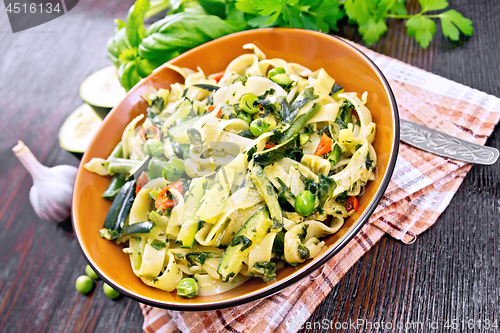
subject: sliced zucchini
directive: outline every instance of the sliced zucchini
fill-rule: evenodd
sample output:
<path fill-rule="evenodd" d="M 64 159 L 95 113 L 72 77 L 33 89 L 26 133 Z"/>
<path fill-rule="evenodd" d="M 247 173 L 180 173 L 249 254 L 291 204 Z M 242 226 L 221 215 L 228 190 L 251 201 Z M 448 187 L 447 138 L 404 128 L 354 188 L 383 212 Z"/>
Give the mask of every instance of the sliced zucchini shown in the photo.
<path fill-rule="evenodd" d="M 84 153 L 88 147 L 92 139 L 101 125 L 102 121 L 96 114 L 89 105 L 83 104 L 70 114 L 63 124 L 59 132 L 59 141 L 62 148 L 68 151 L 78 153 Z"/>
<path fill-rule="evenodd" d="M 190 248 L 194 246 L 195 240 L 195 235 L 200 226 L 200 220 L 196 217 L 196 213 L 201 205 L 207 186 L 207 179 L 203 177 L 192 179 L 190 186 L 189 193 L 185 200 L 184 221 L 182 225 L 176 241 L 180 243 L 182 248 Z"/>
<path fill-rule="evenodd" d="M 283 225 L 283 221 L 282 212 L 281 208 L 279 204 L 278 198 L 273 186 L 260 166 L 254 165 L 250 172 L 250 178 L 255 185 L 256 185 L 265 201 L 270 213 L 272 221 L 272 227 L 273 231 L 279 232 Z"/>
<path fill-rule="evenodd" d="M 196 116 L 198 117 L 194 117 L 171 128 L 167 131 L 173 142 L 176 142 L 180 144 L 189 144 L 190 142 L 189 137 L 187 133 L 188 129 L 192 128 L 195 122 L 200 119 L 201 116 Z"/>
<path fill-rule="evenodd" d="M 117 70 L 114 65 L 110 65 L 95 72 L 86 78 L 80 85 L 80 96 L 95 112 L 102 120 L 113 107 L 114 107 L 125 97 L 126 93 L 125 89 L 120 84 L 117 74 Z"/>
<path fill-rule="evenodd" d="M 269 210 L 265 207 L 263 207 L 249 218 L 231 241 L 223 256 L 219 265 L 217 271 L 221 276 L 223 282 L 227 282 L 237 274 L 241 268 L 243 261 L 254 245 L 259 243 L 265 236 L 273 223 L 269 217 Z"/>

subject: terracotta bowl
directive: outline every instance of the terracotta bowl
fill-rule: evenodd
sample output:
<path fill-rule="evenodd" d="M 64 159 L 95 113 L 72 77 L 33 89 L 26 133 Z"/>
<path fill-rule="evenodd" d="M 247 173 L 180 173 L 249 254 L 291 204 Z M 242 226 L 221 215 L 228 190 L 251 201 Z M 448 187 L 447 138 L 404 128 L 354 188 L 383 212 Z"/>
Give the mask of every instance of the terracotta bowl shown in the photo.
<path fill-rule="evenodd" d="M 277 280 L 267 284 L 258 279 L 253 279 L 239 287 L 220 295 L 190 299 L 180 298 L 175 292 L 169 293 L 147 286 L 133 274 L 128 256 L 122 252 L 122 246 L 101 238 L 98 234 L 111 202 L 100 198 L 110 179 L 89 172 L 80 167 L 94 157 L 106 158 L 121 139 L 122 132 L 131 119 L 146 111 L 147 103 L 139 96 L 150 86 L 157 88 L 168 88 L 171 83 L 182 82 L 182 77 L 169 69 L 161 67 L 134 87 L 120 104 L 111 111 L 82 159 L 75 184 L 73 202 L 73 227 L 80 245 L 87 260 L 101 278 L 123 294 L 144 303 L 163 308 L 179 310 L 208 310 L 235 306 L 273 294 L 305 277 L 324 264 L 343 248 L 358 232 L 373 212 L 387 187 L 395 165 L 399 141 L 399 118 L 395 99 L 387 81 L 381 72 L 367 56 L 341 39 L 317 32 L 293 29 L 262 29 L 233 34 L 202 45 L 174 59 L 170 63 L 179 66 L 195 69 L 199 66 L 207 74 L 222 71 L 235 57 L 248 52 L 241 47 L 247 43 L 254 43 L 270 58 L 280 58 L 303 65 L 313 70 L 324 68 L 346 91 L 369 92 L 368 107 L 371 111 L 378 130 L 373 144 L 378 156 L 377 178 L 366 186 L 366 191 L 359 199 L 358 213 L 346 220 L 340 232 L 325 238 L 326 245 L 317 256 L 296 267 L 287 267 L 277 272 Z"/>

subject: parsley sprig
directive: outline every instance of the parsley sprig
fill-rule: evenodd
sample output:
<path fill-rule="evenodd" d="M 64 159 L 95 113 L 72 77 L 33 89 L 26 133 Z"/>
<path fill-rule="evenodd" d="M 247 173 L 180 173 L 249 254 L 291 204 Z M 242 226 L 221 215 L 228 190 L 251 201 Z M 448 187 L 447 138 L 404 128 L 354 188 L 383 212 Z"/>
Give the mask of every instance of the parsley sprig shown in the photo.
<path fill-rule="evenodd" d="M 452 41 L 457 41 L 460 37 L 460 33 L 469 36 L 473 33 L 472 21 L 457 11 L 452 9 L 437 14 L 428 12 L 441 11 L 449 6 L 448 0 L 419 0 L 421 11 L 416 14 L 408 14 L 405 0 L 317 0 L 313 1 L 299 0 L 236 0 L 233 10 L 228 11 L 228 16 L 236 17 L 234 10 L 245 13 L 249 25 L 254 28 L 274 26 L 284 26 L 316 30 L 325 32 L 338 31 L 338 22 L 346 16 L 349 22 L 357 25 L 364 42 L 369 45 L 378 41 L 388 28 L 387 19 L 399 19 L 406 20 L 407 35 L 414 37 L 422 48 L 427 48 L 436 32 L 436 24 L 434 19 L 440 19 L 443 34 Z"/>

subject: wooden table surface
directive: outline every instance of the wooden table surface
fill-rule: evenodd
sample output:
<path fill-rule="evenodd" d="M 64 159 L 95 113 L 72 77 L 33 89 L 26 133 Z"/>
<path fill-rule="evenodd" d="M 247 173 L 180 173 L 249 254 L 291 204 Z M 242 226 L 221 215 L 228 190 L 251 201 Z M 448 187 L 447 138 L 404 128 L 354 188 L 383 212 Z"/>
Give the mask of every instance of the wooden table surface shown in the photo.
<path fill-rule="evenodd" d="M 24 32 L 12 34 L 5 11 L 0 9 L 0 289 L 0 332 L 43 332 L 141 331 L 143 318 L 137 302 L 127 298 L 111 301 L 98 289 L 89 296 L 80 295 L 74 288 L 74 280 L 84 272 L 85 262 L 72 229 L 70 220 L 58 224 L 40 220 L 32 210 L 27 197 L 33 181 L 10 150 L 20 138 L 32 149 L 41 162 L 49 166 L 60 164 L 78 165 L 78 159 L 60 148 L 57 136 L 60 126 L 68 114 L 82 103 L 78 93 L 79 84 L 87 75 L 110 63 L 105 56 L 105 45 L 114 28 L 114 17 L 124 18 L 132 0 L 81 0 L 75 9 L 58 19 Z M 407 245 L 386 236 L 377 244 L 354 266 L 316 310 L 308 321 L 320 322 L 325 319 L 341 322 L 361 320 L 398 323 L 440 322 L 440 332 L 476 331 L 492 332 L 499 329 L 478 328 L 477 320 L 500 324 L 500 218 L 500 161 L 491 167 L 474 166 L 450 204 L 435 225 L 419 237 L 414 245 Z M 450 0 L 451 6 L 474 21 L 475 35 L 461 45 L 451 43 L 438 33 L 436 39 L 426 51 L 404 35 L 404 26 L 399 22 L 390 22 L 389 31 L 372 49 L 485 92 L 500 96 L 500 41 L 497 22 L 500 15 L 500 6 L 493 0 Z M 475 329 L 457 330 L 443 327 L 445 320 L 463 322 L 476 321 Z M 356 41 L 360 40 L 354 28 L 344 28 L 339 34 Z M 498 127 L 486 144 L 500 148 L 500 131 Z M 416 1 L 411 1 L 411 7 L 416 10 Z M 323 331 L 317 328 L 303 331 Z"/>

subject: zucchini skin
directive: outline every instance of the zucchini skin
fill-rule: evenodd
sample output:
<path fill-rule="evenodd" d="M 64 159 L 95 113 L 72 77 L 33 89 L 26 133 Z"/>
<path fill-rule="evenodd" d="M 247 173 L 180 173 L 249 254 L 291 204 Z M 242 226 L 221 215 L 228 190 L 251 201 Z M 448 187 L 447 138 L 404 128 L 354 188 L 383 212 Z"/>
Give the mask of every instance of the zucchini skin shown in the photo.
<path fill-rule="evenodd" d="M 109 185 L 108 186 L 101 196 L 106 199 L 109 200 L 113 200 L 116 196 L 124 184 L 126 178 L 126 174 L 115 174 L 112 178 Z"/>
<path fill-rule="evenodd" d="M 185 216 L 188 220 L 183 223 L 179 232 L 176 242 L 181 243 L 181 248 L 192 248 L 195 243 L 195 235 L 201 225 L 201 221 L 196 218 L 196 213 L 201 205 L 203 197 L 205 194 L 208 182 L 205 177 L 202 177 L 191 180 L 190 189 L 186 203 Z"/>
<path fill-rule="evenodd" d="M 125 183 L 119 191 L 112 204 L 106 216 L 103 226 L 103 228 L 109 229 L 118 232 L 120 232 L 130 211 L 133 201 L 135 197 L 135 187 L 136 181 L 132 180 Z"/>
<path fill-rule="evenodd" d="M 269 216 L 269 212 L 266 207 L 262 207 L 247 220 L 232 240 L 226 250 L 221 260 L 217 271 L 221 276 L 223 282 L 227 282 L 238 273 L 245 258 L 248 254 L 252 245 L 260 242 L 268 232 L 271 226 L 272 222 Z"/>
<path fill-rule="evenodd" d="M 260 191 L 269 210 L 272 222 L 272 227 L 273 231 L 280 231 L 283 225 L 283 220 L 281 207 L 279 204 L 278 198 L 274 190 L 273 186 L 270 182 L 262 168 L 258 165 L 254 165 L 250 172 L 250 178 Z"/>

